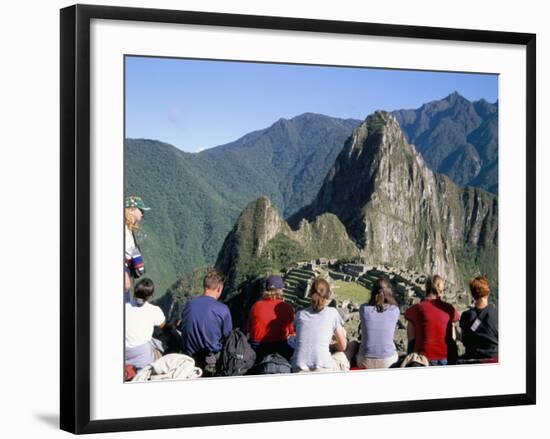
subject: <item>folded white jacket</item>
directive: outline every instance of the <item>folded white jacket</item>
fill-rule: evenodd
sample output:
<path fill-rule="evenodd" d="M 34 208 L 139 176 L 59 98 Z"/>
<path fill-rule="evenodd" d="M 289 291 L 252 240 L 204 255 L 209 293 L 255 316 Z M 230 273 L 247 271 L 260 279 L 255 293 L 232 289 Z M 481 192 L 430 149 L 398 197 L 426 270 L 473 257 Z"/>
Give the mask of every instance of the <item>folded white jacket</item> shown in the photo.
<path fill-rule="evenodd" d="M 202 370 L 195 366 L 195 361 L 187 355 L 174 353 L 165 355 L 139 371 L 132 381 L 135 382 L 165 380 L 177 380 L 198 378 L 202 376 Z"/>

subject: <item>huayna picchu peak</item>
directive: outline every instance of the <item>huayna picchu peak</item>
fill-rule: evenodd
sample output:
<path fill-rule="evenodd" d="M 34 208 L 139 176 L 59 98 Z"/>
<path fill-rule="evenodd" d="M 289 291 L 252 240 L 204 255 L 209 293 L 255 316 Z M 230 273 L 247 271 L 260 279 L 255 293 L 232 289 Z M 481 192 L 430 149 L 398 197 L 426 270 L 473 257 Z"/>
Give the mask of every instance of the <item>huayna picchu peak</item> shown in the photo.
<path fill-rule="evenodd" d="M 314 201 L 285 222 L 267 198 L 263 197 L 249 204 L 239 218 L 218 256 L 218 266 L 230 274 L 231 284 L 234 289 L 245 279 L 263 275 L 261 267 L 284 269 L 300 260 L 320 258 L 336 259 L 355 258 L 367 264 L 389 264 L 442 275 L 456 288 L 464 288 L 464 276 L 469 276 L 473 266 L 488 274 L 496 287 L 496 262 L 498 223 L 498 204 L 496 196 L 478 188 L 462 188 L 453 183 L 449 178 L 431 171 L 415 148 L 408 144 L 396 118 L 387 112 L 376 112 L 368 117 L 349 137 L 325 179 Z M 274 248 L 285 249 L 285 255 L 276 252 Z"/>

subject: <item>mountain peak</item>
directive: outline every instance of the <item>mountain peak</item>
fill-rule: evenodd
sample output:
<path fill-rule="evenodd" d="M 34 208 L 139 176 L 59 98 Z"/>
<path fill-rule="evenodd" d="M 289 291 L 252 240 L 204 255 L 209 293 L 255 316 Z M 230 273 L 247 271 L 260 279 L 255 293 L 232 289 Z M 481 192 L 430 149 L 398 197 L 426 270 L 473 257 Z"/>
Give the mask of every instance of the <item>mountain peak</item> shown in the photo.
<path fill-rule="evenodd" d="M 448 95 L 445 99 L 445 100 L 453 102 L 456 101 L 460 100 L 463 101 L 467 100 L 466 98 L 461 95 L 458 91 L 454 91 L 454 92 Z"/>
<path fill-rule="evenodd" d="M 379 110 L 368 116 L 365 122 L 367 128 L 370 134 L 381 132 L 385 129 L 392 127 L 399 129 L 399 125 L 395 117 L 389 113 L 385 111 Z"/>
<path fill-rule="evenodd" d="M 313 202 L 288 220 L 295 229 L 303 218 L 311 222 L 327 212 L 334 214 L 345 227 L 347 233 L 361 250 L 366 262 L 373 263 L 386 262 L 393 264 L 415 267 L 425 272 L 441 273 L 452 283 L 461 283 L 461 269 L 451 249 L 463 246 L 463 240 L 472 234 L 469 230 L 481 226 L 478 218 L 489 217 L 490 230 L 487 236 L 494 240 L 497 228 L 495 202 L 495 197 L 476 189 L 476 194 L 465 198 L 462 190 L 448 179 L 431 171 L 413 147 L 408 144 L 395 116 L 382 111 L 377 111 L 369 116 L 354 132 L 341 152 Z M 461 224 L 461 218 L 468 217 L 474 210 L 472 199 L 480 203 L 482 215 L 472 214 L 476 217 L 475 226 L 467 224 L 457 232 L 449 233 L 449 222 L 456 225 Z M 463 206 L 467 200 L 470 204 Z"/>
<path fill-rule="evenodd" d="M 384 152 L 390 152 L 394 146 L 401 146 L 407 144 L 399 124 L 395 116 L 385 111 L 376 111 L 368 116 L 362 124 L 354 131 L 352 136 L 348 141 L 347 152 L 348 156 L 361 154 L 366 150 Z"/>

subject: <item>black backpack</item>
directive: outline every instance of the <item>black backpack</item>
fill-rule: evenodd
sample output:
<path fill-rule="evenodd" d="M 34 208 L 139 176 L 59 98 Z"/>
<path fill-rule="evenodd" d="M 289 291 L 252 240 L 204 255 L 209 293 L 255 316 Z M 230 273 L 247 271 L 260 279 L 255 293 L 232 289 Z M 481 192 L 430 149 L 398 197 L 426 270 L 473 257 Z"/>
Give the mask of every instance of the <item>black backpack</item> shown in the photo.
<path fill-rule="evenodd" d="M 255 371 L 258 374 L 272 374 L 291 373 L 291 365 L 285 357 L 278 353 L 273 353 L 268 355 L 256 366 Z"/>
<path fill-rule="evenodd" d="M 216 376 L 231 376 L 244 375 L 254 364 L 257 355 L 250 345 L 244 333 L 239 329 L 234 329 L 230 334 L 223 346 L 217 367 Z"/>

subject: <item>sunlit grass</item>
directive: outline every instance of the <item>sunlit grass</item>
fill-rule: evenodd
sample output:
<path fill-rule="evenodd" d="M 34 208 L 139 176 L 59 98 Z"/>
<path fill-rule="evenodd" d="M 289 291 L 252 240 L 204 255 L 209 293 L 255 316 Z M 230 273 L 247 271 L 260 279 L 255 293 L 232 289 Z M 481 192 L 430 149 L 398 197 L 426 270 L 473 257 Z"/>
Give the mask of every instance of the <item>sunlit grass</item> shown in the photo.
<path fill-rule="evenodd" d="M 335 290 L 334 288 L 334 293 L 336 297 L 342 300 L 348 299 L 355 303 L 360 304 L 370 301 L 371 291 L 358 283 L 352 282 L 348 282 L 340 280 L 337 280 Z"/>

